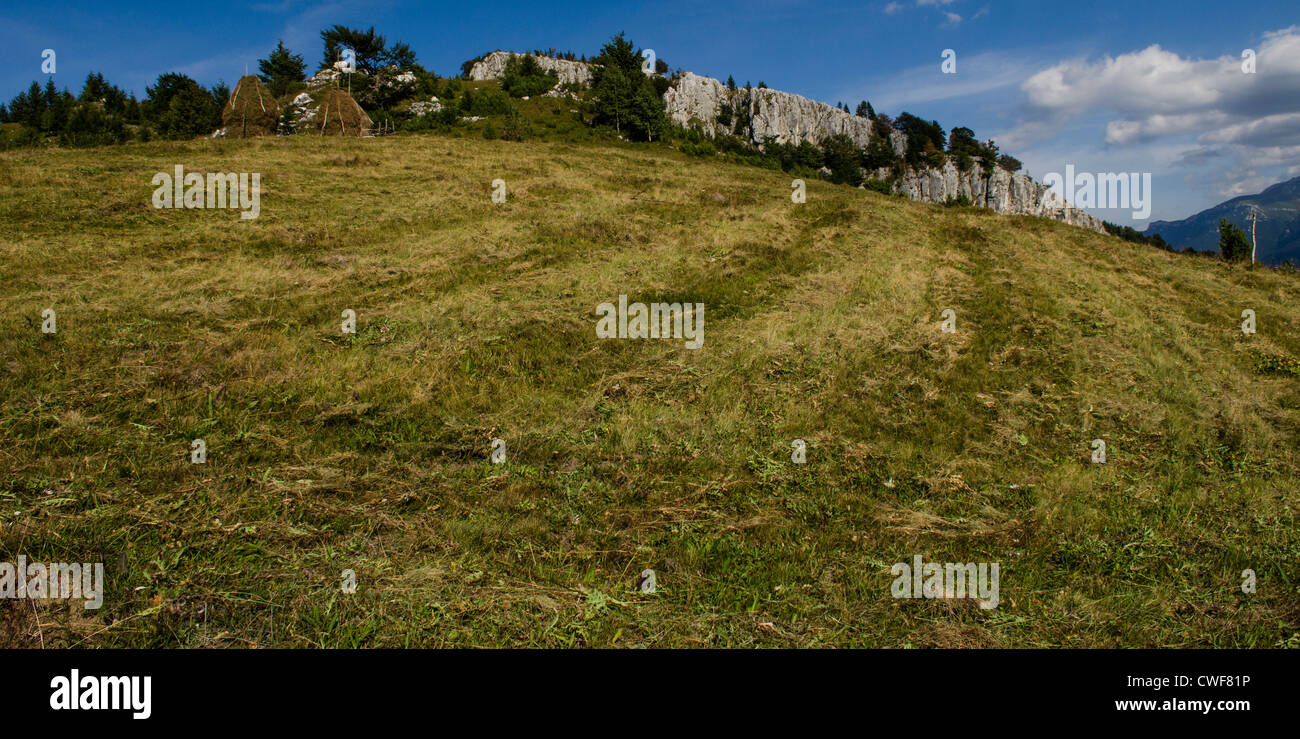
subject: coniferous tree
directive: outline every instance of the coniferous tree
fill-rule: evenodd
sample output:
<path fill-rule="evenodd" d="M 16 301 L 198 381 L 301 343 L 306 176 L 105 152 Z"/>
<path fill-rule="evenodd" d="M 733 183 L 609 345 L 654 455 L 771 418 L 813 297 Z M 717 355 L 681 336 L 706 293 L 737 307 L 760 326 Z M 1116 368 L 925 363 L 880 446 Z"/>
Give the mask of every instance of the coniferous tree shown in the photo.
<path fill-rule="evenodd" d="M 1219 219 L 1219 251 L 1223 258 L 1229 262 L 1248 261 L 1251 257 L 1251 245 L 1242 229 L 1224 219 Z"/>
<path fill-rule="evenodd" d="M 52 78 L 47 80 L 42 97 L 44 109 L 41 115 L 39 129 L 44 132 L 57 132 L 63 130 L 75 99 L 65 90 L 61 93 L 55 88 Z"/>
<path fill-rule="evenodd" d="M 956 164 L 959 170 L 964 172 L 970 169 L 981 152 L 980 146 L 971 129 L 964 127 L 955 127 L 949 132 L 948 141 L 948 153 Z"/>
<path fill-rule="evenodd" d="M 341 59 L 342 49 L 349 48 L 355 53 L 356 70 L 370 75 L 384 64 L 386 39 L 381 35 L 377 35 L 373 26 L 365 32 L 340 25 L 335 25 L 329 29 L 323 30 L 320 35 L 324 44 L 324 55 L 321 65 L 322 69 L 329 68 Z"/>
<path fill-rule="evenodd" d="M 40 130 L 41 117 L 45 107 L 40 84 L 34 81 L 25 93 L 21 93 L 12 100 L 10 106 L 11 121 L 21 123 L 33 129 Z"/>
<path fill-rule="evenodd" d="M 107 91 L 108 85 L 101 73 L 92 72 L 88 74 L 79 98 L 80 102 L 100 102 L 105 96 Z"/>
<path fill-rule="evenodd" d="M 222 80 L 212 87 L 210 92 L 212 96 L 217 111 L 223 110 L 230 96 L 231 91 L 228 85 Z"/>
<path fill-rule="evenodd" d="M 859 151 L 851 138 L 844 134 L 836 134 L 823 141 L 822 147 L 824 166 L 831 170 L 830 179 L 837 184 L 846 183 L 856 187 L 863 181 L 860 165 L 860 155 Z"/>
<path fill-rule="evenodd" d="M 593 85 L 595 119 L 599 123 L 614 126 L 617 132 L 641 140 L 653 140 L 667 128 L 667 119 L 663 102 L 650 77 L 642 72 L 640 54 L 621 31 L 603 47 L 595 62 L 599 65 L 594 74 Z"/>
<path fill-rule="evenodd" d="M 219 126 L 220 112 L 211 93 L 186 75 L 175 73 L 163 73 L 152 87 L 147 87 L 146 116 L 155 126 L 158 133 L 167 138 L 187 138 L 208 133 Z"/>
<path fill-rule="evenodd" d="M 887 135 L 873 135 L 862 155 L 862 166 L 869 171 L 873 171 L 883 168 L 893 168 L 898 161 L 892 146 L 890 139 Z"/>
<path fill-rule="evenodd" d="M 306 65 L 303 56 L 289 52 L 281 39 L 274 50 L 264 59 L 258 60 L 259 76 L 276 97 L 284 96 L 291 84 L 305 80 Z"/>
<path fill-rule="evenodd" d="M 937 167 L 943 165 L 946 136 L 943 128 L 935 121 L 928 122 L 904 111 L 897 118 L 895 126 L 907 136 L 906 161 L 911 166 L 926 166 Z"/>

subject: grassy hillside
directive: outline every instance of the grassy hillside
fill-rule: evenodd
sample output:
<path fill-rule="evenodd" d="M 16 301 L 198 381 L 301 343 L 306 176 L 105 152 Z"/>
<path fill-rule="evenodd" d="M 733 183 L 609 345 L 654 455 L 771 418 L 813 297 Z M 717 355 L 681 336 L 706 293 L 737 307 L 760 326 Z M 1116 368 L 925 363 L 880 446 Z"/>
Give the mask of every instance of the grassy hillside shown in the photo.
<path fill-rule="evenodd" d="M 620 143 L 509 142 L 431 135 L 364 140 L 315 139 L 136 144 L 110 149 L 0 153 L 0 560 L 106 561 L 109 589 L 103 609 L 0 600 L 0 646 L 1012 646 L 1300 646 L 1300 468 L 1299 281 L 1288 275 L 1174 255 L 1048 221 L 935 206 L 809 180 L 807 204 L 791 204 L 789 175 Z M 970 601 L 893 600 L 889 566 L 917 554 L 929 561 L 1001 562 L 1001 606 L 986 612 Z M 151 177 L 180 163 L 190 170 L 262 173 L 261 218 L 242 222 L 235 211 L 153 210 Z M 595 338 L 595 306 L 625 293 L 632 300 L 687 300 L 706 304 L 705 345 Z M 1260 333 L 1246 338 L 1239 328 L 1243 308 L 1257 311 Z M 658 593 L 635 591 L 638 572 L 656 569 Z M 1107 440 L 1108 464 L 1089 464 L 1091 439 Z M 491 439 L 506 439 L 508 463 L 489 464 Z M 208 463 L 189 464 L 189 443 L 204 438 Z M 790 462 L 794 438 L 809 442 L 807 465 Z M 43 309 L 57 310 L 58 334 L 40 333 Z M 492 204 L 489 182 L 506 180 L 508 202 Z M 357 334 L 340 333 L 342 310 L 356 310 Z M 1241 571 L 1258 572 L 1258 592 L 1241 593 Z M 342 570 L 357 572 L 358 592 L 341 593 Z M 941 311 L 956 310 L 956 334 L 940 331 Z"/>

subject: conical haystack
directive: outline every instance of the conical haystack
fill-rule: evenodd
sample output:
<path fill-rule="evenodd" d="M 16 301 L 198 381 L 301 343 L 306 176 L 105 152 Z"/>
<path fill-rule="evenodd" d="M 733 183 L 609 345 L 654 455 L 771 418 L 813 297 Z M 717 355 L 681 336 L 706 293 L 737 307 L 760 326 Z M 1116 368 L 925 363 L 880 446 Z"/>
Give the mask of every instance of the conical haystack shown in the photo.
<path fill-rule="evenodd" d="M 367 135 L 374 123 L 351 95 L 339 88 L 328 87 L 320 95 L 319 104 L 313 124 L 321 135 L 361 136 Z"/>
<path fill-rule="evenodd" d="M 222 120 L 228 137 L 243 137 L 273 135 L 277 132 L 280 120 L 280 108 L 270 90 L 255 75 L 246 75 L 240 79 L 225 106 L 222 113 Z"/>

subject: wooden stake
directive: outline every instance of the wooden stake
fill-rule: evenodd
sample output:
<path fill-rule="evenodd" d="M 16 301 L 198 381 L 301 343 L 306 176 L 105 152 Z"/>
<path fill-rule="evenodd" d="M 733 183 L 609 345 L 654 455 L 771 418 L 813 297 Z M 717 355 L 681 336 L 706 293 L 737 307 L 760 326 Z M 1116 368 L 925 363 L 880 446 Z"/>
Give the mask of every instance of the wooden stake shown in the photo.
<path fill-rule="evenodd" d="M 1255 264 L 1256 246 L 1256 222 L 1258 214 L 1258 210 L 1252 206 L 1251 217 L 1252 215 L 1252 229 L 1251 233 L 1252 247 L 1252 251 L 1251 262 L 1253 266 Z"/>

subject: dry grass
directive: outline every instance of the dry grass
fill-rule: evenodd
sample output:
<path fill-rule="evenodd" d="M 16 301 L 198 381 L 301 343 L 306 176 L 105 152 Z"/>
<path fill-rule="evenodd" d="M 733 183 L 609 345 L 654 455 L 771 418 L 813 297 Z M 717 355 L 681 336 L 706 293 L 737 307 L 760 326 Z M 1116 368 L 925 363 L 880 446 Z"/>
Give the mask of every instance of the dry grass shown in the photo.
<path fill-rule="evenodd" d="M 0 273 L 0 554 L 45 561 L 107 561 L 110 591 L 101 612 L 0 601 L 0 643 L 56 646 L 1297 646 L 1300 378 L 1255 372 L 1249 349 L 1296 358 L 1300 279 L 1151 250 L 1056 223 L 939 207 L 813 182 L 805 205 L 790 204 L 788 175 L 617 144 L 510 143 L 428 135 L 355 140 L 308 137 L 0 154 Z M 1002 606 L 891 599 L 889 566 L 919 553 L 930 561 L 1000 561 Z M 618 296 L 706 303 L 705 345 L 596 339 L 594 306 Z M 187 169 L 262 173 L 261 217 L 241 222 L 236 211 L 153 210 L 150 177 L 179 163 Z M 656 568 L 660 592 L 643 596 L 632 585 L 642 568 Z M 1258 312 L 1260 333 L 1246 338 L 1237 329 L 1243 307 Z M 1109 464 L 1088 465 L 1090 440 L 1107 440 Z M 190 439 L 206 439 L 208 464 L 188 464 Z M 488 464 L 491 439 L 506 439 L 509 463 Z M 808 465 L 790 463 L 792 439 L 809 441 Z M 58 335 L 40 334 L 41 310 L 57 310 Z M 340 594 L 342 570 L 356 570 L 360 592 Z M 957 334 L 938 330 L 943 308 L 958 312 Z M 1244 568 L 1259 573 L 1258 593 L 1239 592 Z M 508 203 L 492 204 L 489 182 L 506 180 Z M 341 335 L 342 310 L 357 311 L 357 334 Z"/>

